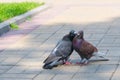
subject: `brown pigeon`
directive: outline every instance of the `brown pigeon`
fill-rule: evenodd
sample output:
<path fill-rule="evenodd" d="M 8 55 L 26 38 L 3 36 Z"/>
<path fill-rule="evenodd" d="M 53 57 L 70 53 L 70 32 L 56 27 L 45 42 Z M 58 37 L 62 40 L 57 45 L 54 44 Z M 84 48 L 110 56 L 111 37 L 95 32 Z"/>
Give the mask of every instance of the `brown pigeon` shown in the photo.
<path fill-rule="evenodd" d="M 52 68 L 65 63 L 68 59 L 73 51 L 72 41 L 76 34 L 77 33 L 73 30 L 72 30 L 68 33 L 70 34 L 64 35 L 66 36 L 63 36 L 62 40 L 58 42 L 58 43 L 51 53 L 44 62 L 45 64 L 43 66 L 44 69 L 52 69 Z"/>
<path fill-rule="evenodd" d="M 84 36 L 84 33 L 81 29 L 81 32 L 80 30 L 74 38 L 73 41 L 73 47 L 78 54 L 80 55 L 81 59 L 80 63 L 83 64 L 88 64 L 90 58 L 93 56 L 104 58 L 103 56 L 106 55 L 104 53 L 100 52 L 98 52 L 98 49 L 90 43 L 89 42 L 85 40 L 83 36 Z"/>

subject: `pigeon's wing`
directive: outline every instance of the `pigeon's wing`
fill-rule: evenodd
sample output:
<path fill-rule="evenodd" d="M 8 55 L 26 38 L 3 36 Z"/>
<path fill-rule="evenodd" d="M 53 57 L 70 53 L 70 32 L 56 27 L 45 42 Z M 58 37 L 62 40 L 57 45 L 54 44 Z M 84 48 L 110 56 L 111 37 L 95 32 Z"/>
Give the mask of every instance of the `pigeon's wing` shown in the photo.
<path fill-rule="evenodd" d="M 59 60 L 60 58 L 61 57 L 57 56 L 56 55 L 58 48 L 62 41 L 59 41 L 55 47 L 52 51 L 50 55 L 44 60 L 44 63 L 49 63 L 56 60 Z"/>
<path fill-rule="evenodd" d="M 44 62 L 44 63 L 48 63 L 52 62 L 56 60 L 58 60 L 63 57 L 65 57 L 69 55 L 71 54 L 69 53 L 73 52 L 71 50 L 72 42 L 66 41 L 60 41 L 56 46 L 51 53 Z"/>
<path fill-rule="evenodd" d="M 72 46 L 72 42 L 70 41 L 61 41 L 61 43 L 58 47 L 56 55 L 60 56 L 65 57 L 69 56 L 72 52 L 73 51 Z"/>
<path fill-rule="evenodd" d="M 52 62 L 56 60 L 58 60 L 62 57 L 57 56 L 59 57 L 55 56 L 57 55 L 51 54 L 45 59 L 44 63 L 47 63 L 45 64 Z"/>
<path fill-rule="evenodd" d="M 81 45 L 80 50 L 81 53 L 89 56 L 90 58 L 96 49 L 97 51 L 97 48 L 95 47 L 90 43 L 86 41 L 83 41 Z"/>

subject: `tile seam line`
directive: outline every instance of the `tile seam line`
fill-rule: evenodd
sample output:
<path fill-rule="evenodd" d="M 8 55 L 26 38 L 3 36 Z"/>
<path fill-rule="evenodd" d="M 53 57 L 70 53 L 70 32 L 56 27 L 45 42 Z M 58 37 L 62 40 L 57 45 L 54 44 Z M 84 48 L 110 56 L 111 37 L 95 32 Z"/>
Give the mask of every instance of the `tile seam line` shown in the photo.
<path fill-rule="evenodd" d="M 120 61 L 120 56 L 119 59 L 118 64 L 115 65 L 117 65 L 114 71 L 110 77 L 110 79 L 108 80 L 112 80 L 113 77 L 118 68 L 118 67 L 120 64 L 119 65 Z"/>

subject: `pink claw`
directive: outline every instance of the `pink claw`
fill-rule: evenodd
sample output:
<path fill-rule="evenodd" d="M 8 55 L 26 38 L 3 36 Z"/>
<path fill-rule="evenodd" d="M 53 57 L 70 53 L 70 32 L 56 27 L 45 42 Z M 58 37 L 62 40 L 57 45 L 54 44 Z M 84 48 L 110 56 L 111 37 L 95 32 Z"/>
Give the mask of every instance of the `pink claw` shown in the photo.
<path fill-rule="evenodd" d="M 65 64 L 68 65 L 73 64 L 70 62 L 66 61 Z"/>
<path fill-rule="evenodd" d="M 76 62 L 76 64 L 82 64 L 80 62 Z"/>

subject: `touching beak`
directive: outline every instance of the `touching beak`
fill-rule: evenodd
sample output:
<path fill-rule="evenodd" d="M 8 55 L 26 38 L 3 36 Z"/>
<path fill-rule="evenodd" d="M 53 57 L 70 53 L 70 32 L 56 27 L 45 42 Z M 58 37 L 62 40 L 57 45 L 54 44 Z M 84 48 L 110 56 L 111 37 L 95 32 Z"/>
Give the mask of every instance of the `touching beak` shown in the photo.
<path fill-rule="evenodd" d="M 78 36 L 80 35 L 80 34 L 76 32 L 73 33 Z"/>
<path fill-rule="evenodd" d="M 79 33 L 75 32 L 73 33 L 76 35 Z"/>

